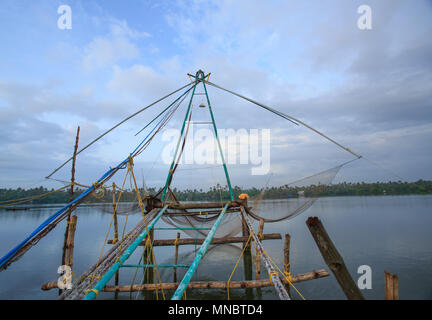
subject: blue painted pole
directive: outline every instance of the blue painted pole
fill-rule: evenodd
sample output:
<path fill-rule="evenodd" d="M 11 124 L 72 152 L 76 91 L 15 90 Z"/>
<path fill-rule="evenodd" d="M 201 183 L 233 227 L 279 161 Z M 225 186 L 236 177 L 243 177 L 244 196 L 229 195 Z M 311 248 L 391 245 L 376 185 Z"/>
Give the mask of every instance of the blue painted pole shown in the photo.
<path fill-rule="evenodd" d="M 9 260 L 13 258 L 15 254 L 35 236 L 42 230 L 50 223 L 67 210 L 73 205 L 77 203 L 86 196 L 94 190 L 94 184 L 78 196 L 73 200 L 57 211 L 57 212 L 47 219 L 40 225 L 27 237 L 19 244 L 16 246 L 0 259 L 0 268 L 2 268 Z M 126 163 L 127 163 L 128 159 L 127 159 L 122 162 L 115 168 L 112 168 L 105 173 L 97 182 L 98 183 L 102 182 L 105 178 L 109 176 L 112 172 L 121 167 Z"/>
<path fill-rule="evenodd" d="M 201 246 L 192 263 L 181 282 L 177 288 L 177 289 L 171 298 L 171 300 L 181 300 L 186 289 L 202 258 L 205 254 L 221 222 L 228 207 L 228 204 L 226 204 L 215 223 Z"/>
<path fill-rule="evenodd" d="M 130 256 L 136 249 L 143 240 L 147 235 L 147 231 L 151 230 L 161 217 L 168 207 L 169 206 L 164 206 L 162 210 L 160 210 L 158 214 L 147 227 L 140 234 L 130 246 L 126 250 L 120 258 L 118 262 L 115 263 L 91 290 L 84 298 L 83 300 L 94 300 L 99 292 L 103 289 L 111 278 L 112 278 L 122 265 Z"/>

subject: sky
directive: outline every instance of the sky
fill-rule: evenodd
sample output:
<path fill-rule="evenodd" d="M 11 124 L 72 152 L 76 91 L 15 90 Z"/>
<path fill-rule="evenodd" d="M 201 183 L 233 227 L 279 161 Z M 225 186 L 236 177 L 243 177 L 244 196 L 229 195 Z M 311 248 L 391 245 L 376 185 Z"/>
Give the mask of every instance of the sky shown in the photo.
<path fill-rule="evenodd" d="M 364 157 L 343 167 L 333 182 L 362 182 L 432 179 L 432 36 L 432 1 L 385 0 L 279 1 L 107 1 L 3 0 L 0 12 L 0 188 L 48 186 L 59 187 L 61 183 L 44 179 L 48 174 L 72 155 L 77 126 L 80 126 L 80 148 L 128 115 L 188 83 L 188 74 L 200 69 L 211 73 L 210 81 L 244 95 L 301 120 Z M 263 175 L 251 175 L 252 164 L 234 164 L 229 166 L 232 185 L 263 188 L 266 184 L 277 186 L 329 169 L 355 157 L 301 125 L 297 126 L 255 105 L 209 86 L 209 93 L 218 129 L 271 129 L 270 171 Z M 82 183 L 93 183 L 108 169 L 125 159 L 146 134 L 134 135 L 172 101 L 172 97 L 133 118 L 80 154 L 77 159 L 77 180 Z M 135 162 L 136 176 L 148 186 L 162 186 L 170 166 L 160 159 L 167 142 L 158 136 Z M 197 170 L 179 170 L 173 181 L 173 187 L 204 189 L 216 183 L 225 184 L 221 166 L 207 167 Z M 362 4 L 371 7 L 372 29 L 361 30 L 357 23 L 362 14 L 357 11 Z M 72 29 L 60 29 L 58 8 L 62 5 L 71 6 Z M 181 127 L 186 107 L 183 103 L 167 126 L 166 130 Z M 52 177 L 57 179 L 70 180 L 70 163 Z M 196 108 L 194 120 L 208 120 L 207 109 Z M 196 96 L 193 106 L 201 104 L 202 97 Z M 118 183 L 124 178 L 122 173 L 113 179 Z"/>

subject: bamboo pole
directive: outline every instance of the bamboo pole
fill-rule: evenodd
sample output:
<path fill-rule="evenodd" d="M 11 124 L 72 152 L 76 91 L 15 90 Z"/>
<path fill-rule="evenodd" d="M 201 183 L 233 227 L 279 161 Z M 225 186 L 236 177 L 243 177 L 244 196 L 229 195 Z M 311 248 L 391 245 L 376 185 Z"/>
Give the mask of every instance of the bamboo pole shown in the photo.
<path fill-rule="evenodd" d="M 68 236 L 66 244 L 66 251 L 65 264 L 71 267 L 71 269 L 73 265 L 73 261 L 74 241 L 76 228 L 77 222 L 77 216 L 73 215 L 70 220 Z"/>
<path fill-rule="evenodd" d="M 262 255 L 265 266 L 269 274 L 269 280 L 271 281 L 281 300 L 290 300 L 290 297 L 286 291 L 283 283 L 278 273 L 275 269 L 275 266 L 266 252 L 261 242 L 261 241 L 253 230 L 253 228 L 249 218 L 246 214 L 244 207 L 241 207 L 241 213 L 248 225 L 249 230 L 250 230 L 256 246 L 260 251 Z"/>
<path fill-rule="evenodd" d="M 228 204 L 226 204 L 223 209 L 217 220 L 214 224 L 204 240 L 189 268 L 186 272 L 183 278 L 178 287 L 172 296 L 170 300 L 181 300 L 187 287 L 191 280 L 193 275 L 198 267 L 199 264 L 202 258 L 206 253 L 209 246 L 210 245 L 218 227 L 223 218 L 228 207 Z"/>
<path fill-rule="evenodd" d="M 191 211 L 187 212 L 167 212 L 163 215 L 166 216 L 190 216 L 215 215 L 219 215 L 220 213 L 220 209 L 216 210 L 203 210 L 192 212 Z M 227 213 L 239 212 L 239 208 L 233 208 L 231 209 L 227 209 Z"/>
<path fill-rule="evenodd" d="M 70 203 L 73 199 L 74 190 L 75 176 L 75 172 L 76 158 L 79 140 L 80 127 L 78 125 L 76 136 L 73 155 L 72 158 L 71 180 L 70 194 L 69 201 Z M 72 210 L 70 207 L 67 214 L 66 232 L 65 230 L 63 249 L 62 254 L 62 265 L 66 265 L 66 260 L 70 260 L 70 258 L 66 256 L 68 238 L 70 237 L 69 232 L 70 225 L 71 221 L 71 216 Z"/>
<path fill-rule="evenodd" d="M 217 208 L 221 209 L 222 208 L 227 204 L 223 202 L 205 202 L 203 203 L 182 203 L 184 204 L 176 203 L 168 203 L 168 208 L 171 209 L 179 209 L 177 210 L 186 209 L 198 209 Z M 243 202 L 235 200 L 234 201 L 230 201 L 228 204 L 228 208 L 239 207 L 241 206 Z M 153 203 L 154 208 L 162 208 L 164 204 L 163 203 L 159 201 L 155 201 L 154 205 Z"/>
<path fill-rule="evenodd" d="M 112 190 L 113 210 L 114 229 L 114 236 L 112 242 L 114 245 L 118 240 L 118 223 L 117 214 L 116 195 L 116 185 L 113 181 L 112 185 L 113 191 Z"/>
<path fill-rule="evenodd" d="M 180 232 L 178 232 L 177 235 L 175 246 L 175 253 L 174 260 L 174 264 L 177 264 L 178 262 L 178 251 L 179 245 L 178 247 L 178 242 L 180 238 Z M 177 281 L 177 269 L 178 268 L 174 267 L 173 272 L 173 282 L 176 283 Z"/>
<path fill-rule="evenodd" d="M 131 287 L 130 285 L 122 286 L 106 286 L 102 291 L 109 292 L 118 292 L 141 291 L 152 291 L 157 289 L 170 290 L 174 290 L 178 287 L 179 283 L 163 283 L 161 284 L 148 284 L 134 285 Z M 274 286 L 269 279 L 265 279 L 261 280 L 239 281 L 229 281 L 229 289 L 255 288 L 268 287 Z M 187 289 L 227 289 L 227 282 L 221 281 L 202 281 L 198 282 L 189 282 Z M 329 276 L 329 273 L 324 269 L 313 271 L 293 276 L 293 283 L 301 282 L 320 278 Z M 284 279 L 281 280 L 285 283 L 289 283 Z"/>
<path fill-rule="evenodd" d="M 118 260 L 104 275 L 101 280 L 99 280 L 97 284 L 92 288 L 90 292 L 88 292 L 84 298 L 84 300 L 94 300 L 96 297 L 98 292 L 104 288 L 107 283 L 118 270 L 121 266 L 130 256 L 134 252 L 138 246 L 147 235 L 147 232 L 152 229 L 161 217 L 167 208 L 168 207 L 164 207 L 163 209 L 159 211 L 157 215 L 145 229 L 133 242 L 126 250 Z"/>
<path fill-rule="evenodd" d="M 74 238 L 77 220 L 77 217 L 71 218 L 72 208 L 69 208 L 67 216 L 66 228 L 64 236 L 64 240 L 62 254 L 62 260 L 61 264 L 66 265 L 72 267 L 73 256 Z M 72 160 L 71 177 L 71 181 L 69 202 L 73 201 L 75 178 L 75 174 L 76 158 L 79 140 L 80 127 L 78 125 L 76 136 L 73 154 Z M 60 288 L 59 295 L 63 292 Z"/>
<path fill-rule="evenodd" d="M 236 243 L 240 243 L 248 241 L 248 237 L 225 237 L 223 238 L 213 238 L 210 244 L 219 244 Z M 178 245 L 189 245 L 202 244 L 204 241 L 204 239 L 199 239 L 187 238 L 185 239 L 181 239 L 178 241 Z M 153 246 L 170 246 L 175 245 L 176 239 L 162 239 L 158 240 L 154 240 Z M 271 240 L 282 239 L 281 234 L 277 233 L 271 233 L 269 234 L 264 234 L 262 240 Z M 107 243 L 112 245 L 112 240 L 108 240 Z M 139 244 L 141 245 L 145 245 L 145 240 Z"/>
<path fill-rule="evenodd" d="M 261 254 L 257 246 L 256 249 L 256 257 L 255 276 L 258 281 L 260 279 L 261 267 Z M 258 234 L 258 236 L 260 240 L 264 240 L 263 230 L 264 226 L 264 220 L 262 219 L 260 219 Z"/>
<path fill-rule="evenodd" d="M 83 273 L 80 277 L 76 278 L 73 282 L 73 286 L 72 290 L 64 291 L 58 300 L 79 300 L 84 297 L 87 289 L 92 286 L 95 280 L 94 276 L 103 275 L 117 262 L 119 257 L 123 254 L 136 239 L 138 235 L 142 233 L 146 228 L 146 223 L 142 218 L 127 234 L 114 245 L 110 247 L 104 256 Z M 156 209 L 147 214 L 146 218 L 147 222 L 153 221 L 156 217 L 158 210 Z"/>
<path fill-rule="evenodd" d="M 285 234 L 284 249 L 284 273 L 287 275 L 291 274 L 290 273 L 290 236 L 289 234 Z M 286 289 L 289 295 L 290 293 L 290 284 L 286 285 Z"/>
<path fill-rule="evenodd" d="M 320 220 L 316 217 L 309 217 L 306 222 L 307 225 L 323 257 L 326 263 L 335 276 L 346 296 L 350 300 L 364 300 L 364 297 L 349 273 L 342 257 L 337 250 L 334 244 L 331 240 Z"/>
<path fill-rule="evenodd" d="M 384 271 L 385 273 L 385 299 L 388 300 L 399 300 L 398 279 L 397 275 L 395 274 L 389 273 L 388 271 Z"/>

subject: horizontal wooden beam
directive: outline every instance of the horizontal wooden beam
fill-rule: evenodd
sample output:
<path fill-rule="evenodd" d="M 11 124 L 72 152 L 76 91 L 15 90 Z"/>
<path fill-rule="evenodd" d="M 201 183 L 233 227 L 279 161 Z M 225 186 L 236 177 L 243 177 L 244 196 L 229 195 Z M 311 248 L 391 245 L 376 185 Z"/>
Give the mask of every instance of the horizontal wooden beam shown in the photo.
<path fill-rule="evenodd" d="M 248 242 L 248 236 L 236 237 L 214 238 L 210 244 L 217 244 L 238 243 Z M 187 239 L 178 239 L 178 245 L 188 245 L 203 244 L 204 239 L 185 238 Z M 176 239 L 166 239 L 162 240 L 153 240 L 153 246 L 170 246 L 175 245 Z M 263 240 L 269 240 L 282 239 L 281 234 L 277 233 L 272 233 L 263 235 Z M 107 243 L 112 245 L 112 240 L 108 240 Z M 145 240 L 139 245 L 145 245 Z"/>
<path fill-rule="evenodd" d="M 168 208 L 171 209 L 181 209 L 179 210 L 188 209 L 199 209 L 218 208 L 222 209 L 227 203 L 228 202 L 203 202 L 201 203 L 195 202 L 191 203 L 164 203 L 167 204 L 168 204 Z M 228 204 L 228 208 L 239 207 L 242 205 L 246 205 L 244 200 L 233 200 L 235 201 L 230 201 Z M 159 201 L 156 201 L 151 205 L 155 208 L 160 208 L 164 206 L 164 205 L 165 204 Z"/>
<path fill-rule="evenodd" d="M 166 216 L 198 216 L 215 215 L 219 215 L 221 211 L 220 209 L 218 210 L 201 210 L 201 212 L 197 211 L 193 212 L 167 212 L 163 215 Z M 235 212 L 239 212 L 239 208 L 234 208 L 230 209 L 226 209 L 228 210 L 225 212 L 231 213 Z M 205 209 L 207 208 L 202 208 Z"/>
<path fill-rule="evenodd" d="M 180 283 L 163 283 L 161 284 L 148 284 L 134 285 L 131 287 L 130 285 L 120 286 L 106 286 L 102 291 L 109 292 L 119 292 L 142 291 L 152 291 L 157 289 L 170 290 L 175 290 Z M 269 279 L 264 279 L 262 280 L 236 281 L 231 281 L 229 284 L 229 289 L 252 288 L 269 287 L 273 285 Z M 190 282 L 187 288 L 190 289 L 227 289 L 227 282 L 219 281 L 201 281 L 199 282 Z M 324 269 L 296 275 L 292 277 L 292 283 L 295 283 L 329 276 L 329 273 Z M 288 282 L 283 278 L 284 283 L 288 284 Z"/>

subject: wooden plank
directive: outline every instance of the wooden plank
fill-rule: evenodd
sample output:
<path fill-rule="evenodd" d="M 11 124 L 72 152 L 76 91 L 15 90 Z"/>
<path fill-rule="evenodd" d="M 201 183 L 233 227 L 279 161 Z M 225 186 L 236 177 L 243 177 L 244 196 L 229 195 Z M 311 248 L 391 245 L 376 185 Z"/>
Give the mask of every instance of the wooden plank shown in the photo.
<path fill-rule="evenodd" d="M 240 243 L 248 241 L 248 237 L 226 237 L 224 238 L 214 238 L 211 243 L 212 244 Z M 177 245 L 188 245 L 203 244 L 204 239 L 185 238 L 187 239 L 180 239 Z M 161 240 L 154 240 L 153 246 L 170 246 L 175 245 L 176 239 L 165 239 Z M 272 233 L 263 235 L 263 240 L 269 240 L 282 239 L 281 234 L 277 233 Z M 112 245 L 112 240 L 108 240 L 107 243 Z M 145 245 L 145 241 L 144 241 L 139 245 Z"/>
<path fill-rule="evenodd" d="M 118 292 L 141 291 L 152 291 L 157 289 L 170 290 L 175 290 L 180 283 L 163 283 L 161 284 L 144 284 L 129 286 L 131 285 L 121 286 L 106 286 L 102 291 L 109 292 Z M 269 279 L 264 279 L 262 280 L 238 281 L 230 281 L 229 285 L 230 289 L 253 288 L 269 287 L 273 285 Z M 187 289 L 227 289 L 227 282 L 219 281 L 203 281 L 201 282 L 189 282 Z M 329 276 L 329 273 L 324 269 L 318 270 L 293 276 L 293 283 L 316 279 Z M 283 282 L 287 282 L 284 278 Z"/>

